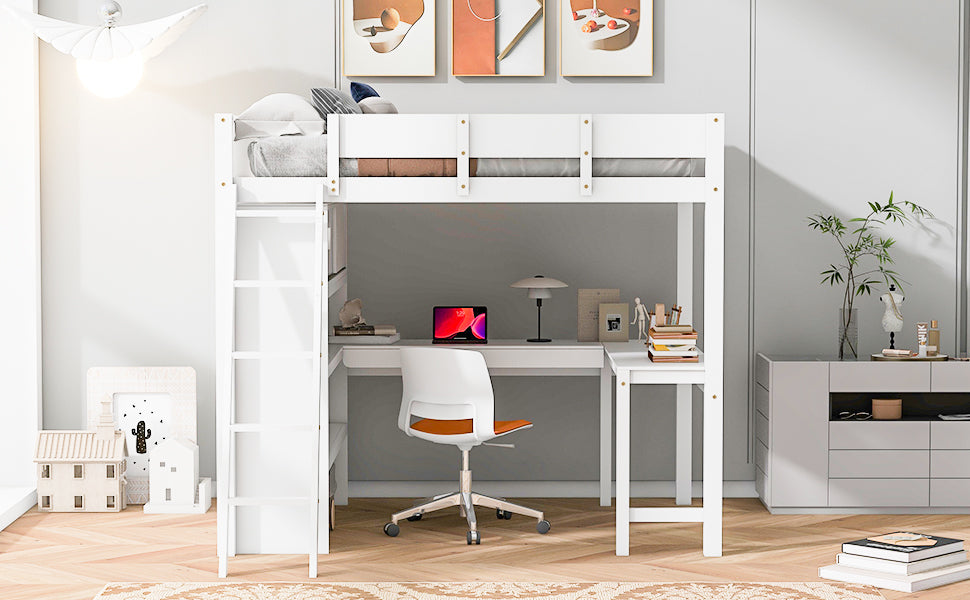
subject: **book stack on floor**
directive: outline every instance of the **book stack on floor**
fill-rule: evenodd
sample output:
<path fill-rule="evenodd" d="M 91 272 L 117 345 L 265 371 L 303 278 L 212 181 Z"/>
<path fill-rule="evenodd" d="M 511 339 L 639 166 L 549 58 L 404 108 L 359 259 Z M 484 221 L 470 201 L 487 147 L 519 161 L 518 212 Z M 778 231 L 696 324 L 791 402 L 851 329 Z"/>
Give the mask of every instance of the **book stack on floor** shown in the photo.
<path fill-rule="evenodd" d="M 653 362 L 699 362 L 699 352 L 696 346 L 697 333 L 690 324 L 684 325 L 655 325 L 650 328 L 648 339 L 648 355 Z"/>
<path fill-rule="evenodd" d="M 844 543 L 841 553 L 837 555 L 837 564 L 819 567 L 819 577 L 844 582 L 862 584 L 909 593 L 970 579 L 970 565 L 962 540 L 905 532 L 896 532 L 880 536 Z"/>
<path fill-rule="evenodd" d="M 391 344 L 399 341 L 401 336 L 397 331 L 395 325 L 362 325 L 347 327 L 336 325 L 333 328 L 333 334 L 329 339 L 330 343 L 335 344 Z"/>

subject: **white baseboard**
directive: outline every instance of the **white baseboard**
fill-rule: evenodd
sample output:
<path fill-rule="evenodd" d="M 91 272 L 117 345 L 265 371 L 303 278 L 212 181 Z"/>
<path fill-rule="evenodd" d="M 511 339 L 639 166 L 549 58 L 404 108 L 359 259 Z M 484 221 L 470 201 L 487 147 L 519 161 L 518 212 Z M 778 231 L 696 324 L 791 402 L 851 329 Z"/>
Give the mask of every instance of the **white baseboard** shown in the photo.
<path fill-rule="evenodd" d="M 473 481 L 473 488 L 479 493 L 496 496 L 522 498 L 599 498 L 599 481 Z M 349 481 L 349 496 L 363 498 L 414 498 L 430 496 L 457 488 L 457 481 Z M 675 485 L 673 481 L 633 481 L 631 485 L 631 496 L 641 498 L 675 497 Z M 724 481 L 723 497 L 734 498 L 757 498 L 754 481 Z M 692 484 L 692 495 L 699 498 L 702 494 L 702 482 L 695 480 Z"/>
<path fill-rule="evenodd" d="M 36 503 L 36 488 L 24 487 L 0 487 L 0 532 L 32 508 Z"/>

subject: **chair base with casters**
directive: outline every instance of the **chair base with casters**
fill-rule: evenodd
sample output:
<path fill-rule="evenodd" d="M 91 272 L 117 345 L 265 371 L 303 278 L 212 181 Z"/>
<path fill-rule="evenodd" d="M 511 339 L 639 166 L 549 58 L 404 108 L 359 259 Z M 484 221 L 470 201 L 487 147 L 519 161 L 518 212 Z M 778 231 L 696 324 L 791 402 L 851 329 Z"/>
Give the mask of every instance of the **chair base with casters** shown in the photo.
<path fill-rule="evenodd" d="M 543 535 L 550 530 L 551 524 L 545 520 L 543 512 L 509 502 L 505 500 L 476 493 L 471 490 L 472 477 L 469 465 L 469 450 L 462 450 L 462 469 L 460 473 L 460 489 L 456 492 L 443 494 L 422 500 L 410 508 L 392 514 L 391 521 L 384 525 L 384 533 L 395 538 L 400 532 L 399 521 L 403 519 L 410 521 L 419 521 L 425 514 L 451 507 L 459 507 L 461 515 L 466 518 L 469 529 L 466 535 L 467 544 L 481 544 L 481 539 L 475 510 L 475 506 L 494 509 L 498 519 L 511 519 L 513 513 L 537 519 L 536 531 Z"/>

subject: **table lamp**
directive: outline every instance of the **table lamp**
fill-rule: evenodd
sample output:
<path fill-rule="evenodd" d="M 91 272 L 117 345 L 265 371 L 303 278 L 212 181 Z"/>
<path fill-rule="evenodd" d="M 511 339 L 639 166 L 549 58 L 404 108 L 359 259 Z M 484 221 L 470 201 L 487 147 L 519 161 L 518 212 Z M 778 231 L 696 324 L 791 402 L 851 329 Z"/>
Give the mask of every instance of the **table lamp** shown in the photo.
<path fill-rule="evenodd" d="M 551 339 L 541 337 L 541 314 L 542 300 L 552 296 L 550 289 L 568 287 L 564 282 L 551 278 L 547 278 L 541 275 L 537 275 L 533 277 L 524 279 L 511 284 L 512 288 L 524 288 L 528 289 L 528 297 L 536 299 L 537 311 L 537 337 L 526 340 L 529 342 L 551 342 Z"/>

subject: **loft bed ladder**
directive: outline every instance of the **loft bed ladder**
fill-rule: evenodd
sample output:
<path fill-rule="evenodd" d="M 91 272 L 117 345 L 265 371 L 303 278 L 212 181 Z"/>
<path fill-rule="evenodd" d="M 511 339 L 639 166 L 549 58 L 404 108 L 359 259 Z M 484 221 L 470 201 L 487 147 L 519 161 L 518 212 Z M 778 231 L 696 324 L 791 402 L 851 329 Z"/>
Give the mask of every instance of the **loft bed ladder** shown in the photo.
<path fill-rule="evenodd" d="M 238 207 L 235 185 L 231 181 L 231 165 L 217 165 L 216 198 L 216 241 L 217 431 L 218 456 L 217 539 L 220 578 L 228 575 L 228 558 L 236 555 L 236 512 L 239 506 L 254 507 L 283 506 L 305 507 L 309 512 L 309 578 L 316 578 L 318 569 L 318 556 L 322 544 L 324 553 L 329 552 L 329 536 L 320 536 L 320 500 L 321 496 L 320 455 L 321 436 L 329 441 L 329 421 L 321 418 L 321 406 L 327 404 L 328 388 L 321 382 L 327 354 L 326 341 L 322 335 L 329 305 L 324 301 L 323 288 L 327 285 L 326 258 L 328 251 L 324 236 L 328 229 L 328 209 L 324 201 L 324 189 L 319 185 L 312 208 L 301 207 L 297 209 L 262 208 L 250 209 Z M 313 325 L 311 350 L 281 352 L 241 351 L 236 348 L 236 326 L 246 326 L 236 320 L 236 291 L 241 288 L 313 288 Z M 314 416 L 310 423 L 236 423 L 236 366 L 239 361 L 268 360 L 312 360 L 311 390 L 306 400 Z M 312 470 L 310 495 L 293 497 L 273 496 L 246 496 L 237 494 L 237 455 L 239 434 L 260 434 L 270 432 L 290 432 L 311 437 L 313 450 L 306 466 Z M 239 219 L 281 219 L 292 221 L 313 221 L 313 271 L 311 280 L 237 279 L 237 228 Z M 329 482 L 323 484 L 329 499 Z M 329 510 L 324 510 L 324 519 L 329 520 Z M 217 121 L 217 139 L 221 129 Z"/>

